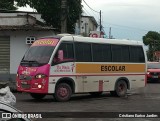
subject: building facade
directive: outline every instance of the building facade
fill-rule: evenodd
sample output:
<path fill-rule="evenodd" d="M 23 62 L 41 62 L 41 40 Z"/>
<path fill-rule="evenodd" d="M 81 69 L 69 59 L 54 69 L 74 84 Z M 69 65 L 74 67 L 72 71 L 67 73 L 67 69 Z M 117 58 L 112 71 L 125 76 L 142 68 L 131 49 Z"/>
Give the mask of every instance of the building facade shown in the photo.
<path fill-rule="evenodd" d="M 80 20 L 77 22 L 76 27 L 76 33 L 84 36 L 89 36 L 91 30 L 92 31 L 96 31 L 98 26 L 98 24 L 94 17 L 92 16 L 81 16 Z"/>
<path fill-rule="evenodd" d="M 0 11 L 0 81 L 8 81 L 12 83 L 15 83 L 15 80 L 18 66 L 23 56 L 26 51 L 34 41 L 38 38 L 45 36 L 51 36 L 56 34 L 56 29 L 49 27 L 45 25 L 43 20 L 41 19 L 41 15 L 36 13 L 30 12 L 9 11 Z"/>

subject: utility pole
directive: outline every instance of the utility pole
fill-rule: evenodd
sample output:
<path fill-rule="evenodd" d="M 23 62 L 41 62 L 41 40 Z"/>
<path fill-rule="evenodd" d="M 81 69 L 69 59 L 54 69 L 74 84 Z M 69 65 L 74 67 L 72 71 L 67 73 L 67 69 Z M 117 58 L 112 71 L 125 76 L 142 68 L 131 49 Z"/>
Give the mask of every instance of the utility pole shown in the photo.
<path fill-rule="evenodd" d="M 110 26 L 109 33 L 109 39 L 112 39 L 111 32 L 111 28 Z"/>
<path fill-rule="evenodd" d="M 67 5 L 67 0 L 62 0 L 61 3 L 61 33 L 67 33 L 67 12 L 68 14 Z"/>
<path fill-rule="evenodd" d="M 78 33 L 80 36 L 81 32 L 81 13 L 79 16 L 78 25 L 79 33 Z"/>
<path fill-rule="evenodd" d="M 87 33 L 87 27 L 88 23 L 85 23 L 85 36 L 89 35 Z"/>
<path fill-rule="evenodd" d="M 101 9 L 100 12 L 100 33 L 102 30 L 101 19 Z"/>

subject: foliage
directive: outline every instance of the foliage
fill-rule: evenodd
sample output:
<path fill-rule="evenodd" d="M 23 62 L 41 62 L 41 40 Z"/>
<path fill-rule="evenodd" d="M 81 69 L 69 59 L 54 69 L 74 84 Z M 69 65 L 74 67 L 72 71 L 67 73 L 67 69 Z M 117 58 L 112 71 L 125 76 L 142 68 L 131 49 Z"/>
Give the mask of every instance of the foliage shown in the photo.
<path fill-rule="evenodd" d="M 0 9 L 3 10 L 16 10 L 17 9 L 14 5 L 14 0 L 0 0 Z"/>
<path fill-rule="evenodd" d="M 156 51 L 160 51 L 160 33 L 154 31 L 150 31 L 144 36 L 143 37 L 143 43 L 146 45 L 148 45 L 149 51 L 148 49 L 147 56 L 148 54 L 148 59 L 152 61 L 154 60 L 153 53 Z"/>
<path fill-rule="evenodd" d="M 61 6 L 61 0 L 14 0 L 17 2 L 17 6 L 26 6 L 27 3 L 30 7 L 31 7 L 37 10 L 38 13 L 42 14 L 42 18 L 45 20 L 47 25 L 51 25 L 55 28 L 59 28 L 58 29 L 60 32 L 61 24 L 61 13 L 62 15 Z M 67 21 L 67 29 L 68 33 L 73 33 L 75 28 L 74 27 L 74 26 L 76 22 L 79 18 L 79 16 L 82 12 L 81 0 L 67 0 L 67 9 L 65 10 L 67 17 L 66 15 Z"/>

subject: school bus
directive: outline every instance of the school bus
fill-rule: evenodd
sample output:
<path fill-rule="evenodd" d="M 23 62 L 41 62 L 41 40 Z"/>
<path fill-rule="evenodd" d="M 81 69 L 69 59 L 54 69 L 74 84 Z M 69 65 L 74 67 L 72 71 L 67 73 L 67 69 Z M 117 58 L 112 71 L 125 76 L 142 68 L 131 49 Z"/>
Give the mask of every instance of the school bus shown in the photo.
<path fill-rule="evenodd" d="M 144 47 L 142 42 L 140 41 L 113 39 L 95 38 L 75 36 L 71 35 L 64 36 L 58 35 L 59 36 L 47 37 L 41 38 L 35 41 L 27 51 L 22 59 L 18 68 L 17 75 L 17 90 L 23 92 L 28 92 L 32 97 L 36 99 L 40 99 L 44 98 L 48 94 L 52 94 L 57 101 L 67 101 L 71 98 L 72 94 L 79 93 L 89 93 L 92 95 L 100 95 L 104 92 L 109 92 L 113 95 L 121 97 L 126 95 L 128 90 L 140 87 L 144 87 L 146 83 L 146 61 L 147 59 Z"/>

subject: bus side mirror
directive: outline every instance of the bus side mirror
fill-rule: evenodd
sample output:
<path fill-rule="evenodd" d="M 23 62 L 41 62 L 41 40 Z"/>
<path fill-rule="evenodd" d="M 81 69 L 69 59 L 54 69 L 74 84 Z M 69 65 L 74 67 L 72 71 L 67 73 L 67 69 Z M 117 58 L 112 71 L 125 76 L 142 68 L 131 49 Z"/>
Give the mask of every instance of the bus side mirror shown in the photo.
<path fill-rule="evenodd" d="M 59 61 L 63 61 L 63 50 L 58 50 L 58 59 Z"/>

